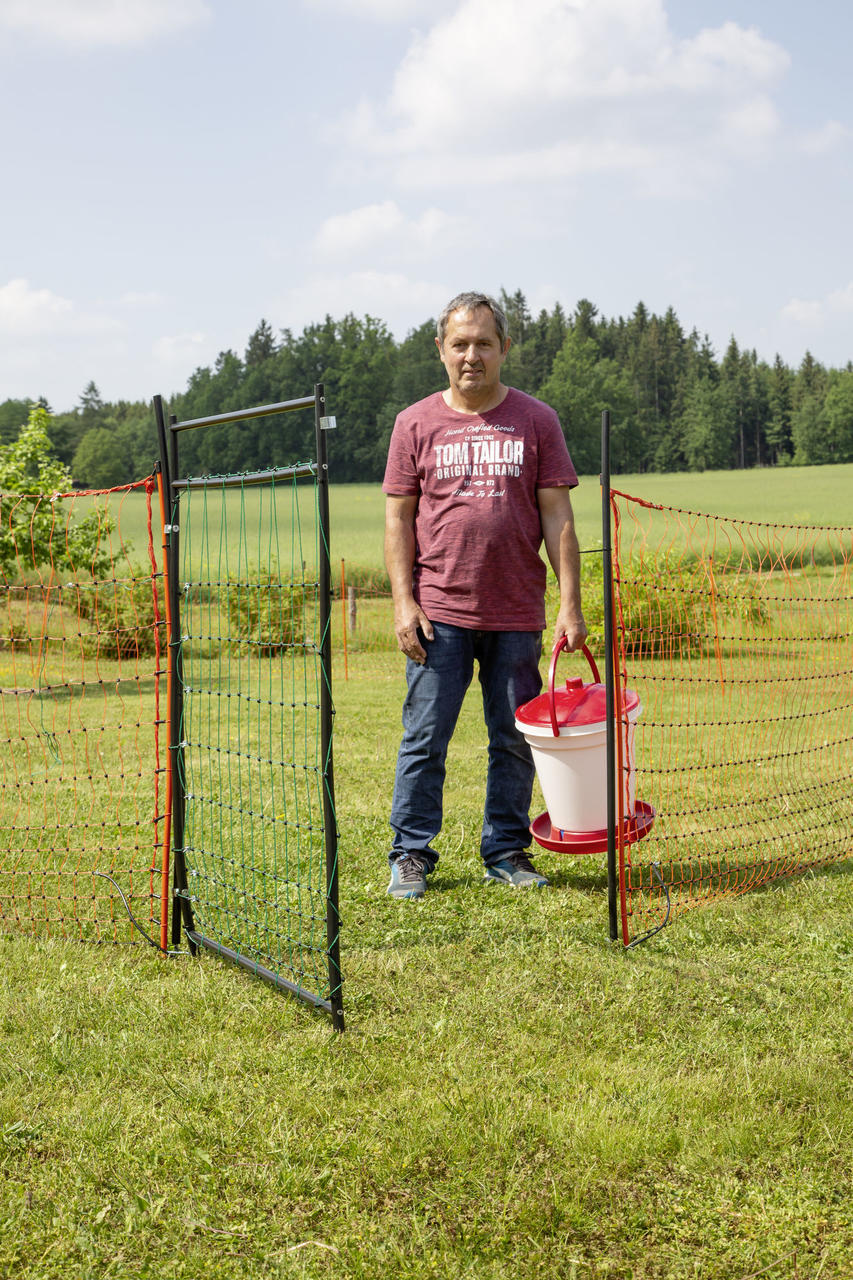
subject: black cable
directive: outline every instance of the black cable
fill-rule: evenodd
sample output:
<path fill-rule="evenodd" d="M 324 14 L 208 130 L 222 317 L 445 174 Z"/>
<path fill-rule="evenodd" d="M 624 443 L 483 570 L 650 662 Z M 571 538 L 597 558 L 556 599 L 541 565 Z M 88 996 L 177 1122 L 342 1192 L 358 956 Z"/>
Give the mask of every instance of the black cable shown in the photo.
<path fill-rule="evenodd" d="M 138 930 L 149 944 L 161 953 L 168 956 L 190 955 L 189 951 L 172 950 L 164 948 L 147 933 L 134 916 L 131 910 L 127 899 L 119 884 L 107 873 L 95 870 L 91 874 L 109 880 L 120 896 L 132 925 Z"/>
<path fill-rule="evenodd" d="M 668 924 L 671 911 L 671 903 L 669 890 L 660 873 L 659 864 L 652 862 L 649 867 L 666 895 L 666 915 L 662 922 L 645 933 L 635 938 L 626 946 L 626 950 L 631 949 L 650 938 L 663 929 Z"/>

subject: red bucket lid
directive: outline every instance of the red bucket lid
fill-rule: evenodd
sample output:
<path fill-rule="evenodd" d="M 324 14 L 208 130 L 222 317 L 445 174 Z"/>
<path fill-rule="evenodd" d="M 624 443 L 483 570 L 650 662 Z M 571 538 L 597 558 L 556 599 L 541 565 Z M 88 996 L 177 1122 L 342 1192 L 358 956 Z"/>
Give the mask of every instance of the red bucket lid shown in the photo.
<path fill-rule="evenodd" d="M 548 690 L 516 709 L 516 718 L 521 724 L 539 728 L 550 728 L 555 735 L 561 727 L 579 728 L 606 723 L 606 688 L 598 679 L 598 670 L 587 647 L 583 646 L 582 652 L 589 662 L 596 682 L 585 685 L 580 677 L 567 678 L 564 688 L 556 688 L 554 682 L 556 660 L 565 643 L 564 637 L 555 645 L 550 666 Z M 623 699 L 623 714 L 629 714 L 639 708 L 639 696 L 634 690 L 625 689 Z"/>

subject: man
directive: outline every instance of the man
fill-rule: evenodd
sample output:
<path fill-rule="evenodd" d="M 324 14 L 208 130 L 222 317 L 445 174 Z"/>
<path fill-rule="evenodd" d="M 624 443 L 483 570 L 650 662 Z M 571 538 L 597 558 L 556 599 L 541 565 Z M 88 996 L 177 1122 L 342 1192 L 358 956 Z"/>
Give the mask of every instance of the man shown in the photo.
<path fill-rule="evenodd" d="M 441 828 L 446 753 L 477 659 L 489 742 L 486 801 L 480 848 L 486 880 L 514 887 L 547 886 L 529 859 L 529 809 L 535 772 L 529 747 L 514 725 L 515 709 L 541 692 L 540 662 L 546 570 L 539 551 L 542 541 L 561 588 L 554 639 L 564 636 L 569 650 L 580 648 L 587 634 L 580 601 L 579 554 L 569 490 L 578 483 L 555 412 L 541 402 L 502 383 L 499 377 L 510 346 L 505 315 L 488 295 L 463 292 L 446 305 L 438 321 L 436 343 L 450 385 L 399 414 L 393 430 L 383 486 L 386 497 L 385 559 L 391 582 L 398 644 L 406 657 L 407 691 L 390 822 L 393 832 L 388 893 L 395 898 L 422 898 L 438 858 L 430 843 Z"/>

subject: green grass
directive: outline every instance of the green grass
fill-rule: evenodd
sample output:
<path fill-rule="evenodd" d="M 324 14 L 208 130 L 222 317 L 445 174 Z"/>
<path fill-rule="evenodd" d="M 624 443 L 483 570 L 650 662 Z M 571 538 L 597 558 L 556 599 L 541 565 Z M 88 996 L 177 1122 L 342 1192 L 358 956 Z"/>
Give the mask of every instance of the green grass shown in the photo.
<path fill-rule="evenodd" d="M 675 474 L 613 475 L 612 486 L 633 496 L 692 511 L 769 523 L 820 525 L 847 525 L 850 520 L 850 493 L 853 488 L 853 463 L 834 466 Z M 331 554 L 335 579 L 342 558 L 349 566 L 374 567 L 382 564 L 384 498 L 379 485 L 331 485 L 330 499 L 332 535 Z M 597 476 L 583 476 L 572 497 L 581 548 L 593 547 L 601 543 L 601 493 Z M 145 547 L 144 496 L 129 495 L 122 507 L 122 529 L 126 540 L 139 547 Z M 259 503 L 258 490 L 248 489 L 242 496 L 247 508 L 247 525 L 253 527 L 255 506 Z M 236 511 L 241 499 L 238 490 L 226 495 Z M 303 519 L 307 539 L 313 514 L 306 508 Z"/>
<path fill-rule="evenodd" d="M 649 945 L 627 954 L 608 941 L 604 859 L 541 855 L 553 888 L 528 895 L 482 885 L 477 855 L 485 757 L 476 692 L 470 693 L 450 755 L 445 828 L 435 886 L 420 905 L 385 897 L 388 810 L 403 678 L 396 656 L 358 657 L 358 679 L 337 680 L 336 774 L 341 841 L 347 1033 L 336 1037 L 326 1019 L 209 955 L 162 960 L 145 947 L 107 948 L 10 936 L 2 937 L 0 1099 L 0 1274 L 27 1280 L 175 1277 L 401 1277 L 682 1279 L 735 1280 L 754 1275 L 847 1280 L 853 1248 L 850 1050 L 853 881 L 848 864 L 683 917 Z"/>
<path fill-rule="evenodd" d="M 23 1280 L 295 1279 L 634 1280 L 850 1280 L 853 1251 L 853 1091 L 851 1069 L 853 863 L 845 863 L 683 915 L 644 946 L 628 953 L 608 940 L 605 858 L 536 854 L 553 887 L 526 895 L 482 884 L 478 853 L 486 757 L 477 686 L 470 692 L 451 748 L 439 868 L 422 904 L 387 899 L 387 823 L 403 692 L 402 658 L 387 650 L 388 601 L 363 601 L 344 681 L 341 646 L 335 645 L 335 771 L 341 843 L 342 954 L 347 1032 L 336 1036 L 326 1018 L 208 954 L 164 960 L 145 946 L 100 946 L 8 933 L 0 937 L 0 1275 Z M 381 561 L 382 498 L 377 486 L 333 490 L 334 554 L 370 568 Z M 644 477 L 617 487 L 695 509 L 733 511 L 737 488 L 725 477 Z M 749 518 L 776 519 L 797 488 L 789 472 L 750 474 Z M 816 523 L 848 520 L 849 468 L 833 468 Z M 598 486 L 590 480 L 576 497 L 582 541 L 597 539 Z M 80 726 L 104 715 L 100 696 L 79 702 Z M 683 498 L 660 496 L 654 482 L 685 483 Z M 800 496 L 821 478 L 816 469 L 798 473 Z M 4 684 L 20 684 L 9 650 Z"/>

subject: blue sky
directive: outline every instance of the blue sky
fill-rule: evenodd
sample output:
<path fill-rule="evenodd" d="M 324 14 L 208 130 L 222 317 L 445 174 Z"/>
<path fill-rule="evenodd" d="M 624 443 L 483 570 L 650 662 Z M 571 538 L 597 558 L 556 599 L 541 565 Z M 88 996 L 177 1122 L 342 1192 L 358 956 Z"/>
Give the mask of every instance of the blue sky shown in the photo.
<path fill-rule="evenodd" d="M 144 399 L 181 390 L 193 369 L 229 346 L 239 352 L 262 316 L 278 330 L 353 312 L 378 316 L 401 338 L 462 288 L 524 290 L 532 310 L 589 297 L 606 316 L 629 315 L 640 298 L 656 312 L 673 305 L 685 329 L 699 328 L 722 354 L 731 334 L 765 358 L 799 363 L 806 349 L 831 366 L 853 360 L 853 117 L 850 82 L 853 6 L 842 0 L 504 0 L 0 0 L 0 129 L 5 183 L 0 223 L 0 398 L 46 396 L 55 410 L 71 408 L 90 379 L 107 399 Z"/>

